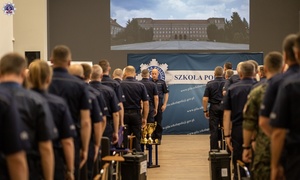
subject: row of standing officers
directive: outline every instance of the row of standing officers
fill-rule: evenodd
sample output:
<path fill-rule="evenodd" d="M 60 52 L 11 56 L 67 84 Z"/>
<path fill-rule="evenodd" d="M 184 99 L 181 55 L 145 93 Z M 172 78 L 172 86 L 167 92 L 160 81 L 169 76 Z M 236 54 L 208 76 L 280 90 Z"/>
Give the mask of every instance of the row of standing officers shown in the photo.
<path fill-rule="evenodd" d="M 96 166 L 102 136 L 108 136 L 113 146 L 118 147 L 122 146 L 122 135 L 119 131 L 126 125 L 128 132 L 136 136 L 136 150 L 141 151 L 140 143 L 141 127 L 149 122 L 157 121 L 158 127 L 154 138 L 161 140 L 162 130 L 161 124 L 162 118 L 162 113 L 165 109 L 168 98 L 168 90 L 164 81 L 160 80 L 157 69 L 152 70 L 152 80 L 149 79 L 149 74 L 148 70 L 143 70 L 143 80 L 140 82 L 135 79 L 136 74 L 134 66 L 128 66 L 121 70 L 114 72 L 115 77 L 123 73 L 121 82 L 114 80 L 108 75 L 111 68 L 107 60 L 101 60 L 98 65 L 91 66 L 87 64 L 69 66 L 72 58 L 70 48 L 61 45 L 54 48 L 51 55 L 52 69 L 45 61 L 37 60 L 30 64 L 27 72 L 26 60 L 17 53 L 10 53 L 3 56 L 0 62 L 0 134 L 0 179 L 92 179 Z M 26 89 L 21 85 L 29 86 L 30 90 Z"/>
<path fill-rule="evenodd" d="M 233 76 L 226 81 L 223 77 L 223 68 L 219 66 L 215 68 L 215 80 L 208 82 L 206 88 L 203 98 L 203 108 L 205 117 L 209 118 L 210 138 L 210 149 L 220 149 L 218 141 L 219 139 L 218 127 L 223 126 L 225 141 L 229 151 L 232 153 L 234 169 L 234 179 L 238 179 L 237 166 L 237 160 L 243 160 L 247 166 L 251 168 L 251 179 L 300 179 L 299 167 L 300 163 L 299 157 L 300 137 L 299 109 L 300 87 L 299 82 L 300 66 L 300 34 L 290 34 L 284 40 L 282 45 L 283 49 L 283 53 L 275 52 L 271 52 L 265 55 L 264 60 L 264 68 L 265 78 L 258 82 L 255 79 L 258 68 L 255 65 L 251 60 L 239 63 L 237 67 L 238 76 Z M 243 169 L 241 173 L 245 175 Z"/>

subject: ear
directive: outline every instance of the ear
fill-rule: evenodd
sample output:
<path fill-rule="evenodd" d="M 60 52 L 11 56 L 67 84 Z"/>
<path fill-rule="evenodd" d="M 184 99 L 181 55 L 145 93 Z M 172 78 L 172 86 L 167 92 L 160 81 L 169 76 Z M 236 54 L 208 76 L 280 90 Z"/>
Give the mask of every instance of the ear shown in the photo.
<path fill-rule="evenodd" d="M 71 64 L 71 60 L 68 60 L 67 63 L 68 66 L 72 65 Z"/>

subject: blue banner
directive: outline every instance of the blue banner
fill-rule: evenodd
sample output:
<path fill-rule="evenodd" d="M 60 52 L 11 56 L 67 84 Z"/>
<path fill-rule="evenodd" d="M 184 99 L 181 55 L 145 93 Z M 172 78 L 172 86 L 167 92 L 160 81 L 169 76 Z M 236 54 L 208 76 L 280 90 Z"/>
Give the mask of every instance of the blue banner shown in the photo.
<path fill-rule="evenodd" d="M 208 120 L 204 117 L 203 112 L 202 99 L 207 82 L 214 79 L 214 68 L 217 66 L 223 66 L 225 62 L 231 62 L 235 70 L 239 62 L 252 59 L 258 62 L 258 64 L 263 64 L 263 53 L 239 53 L 195 54 L 175 54 L 128 54 L 127 64 L 135 67 L 137 72 L 137 79 L 141 79 L 140 72 L 144 69 L 149 69 L 150 72 L 154 68 L 158 69 L 160 78 L 166 81 L 169 89 L 169 98 L 165 112 L 163 114 L 163 134 L 200 134 L 209 132 L 208 125 Z"/>

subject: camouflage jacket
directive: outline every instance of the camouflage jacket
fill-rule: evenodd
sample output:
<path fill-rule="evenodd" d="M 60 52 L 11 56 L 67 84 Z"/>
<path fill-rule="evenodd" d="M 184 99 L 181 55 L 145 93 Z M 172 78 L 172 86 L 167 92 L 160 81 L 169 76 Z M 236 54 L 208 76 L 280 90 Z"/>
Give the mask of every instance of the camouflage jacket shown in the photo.
<path fill-rule="evenodd" d="M 258 122 L 259 113 L 261 104 L 266 90 L 267 84 L 265 83 L 259 86 L 258 86 L 252 90 L 249 94 L 248 99 L 245 105 L 243 113 L 243 128 L 251 131 L 255 131 L 256 133 L 256 143 L 254 157 L 253 166 L 254 170 L 256 165 L 257 166 L 259 162 L 267 166 L 271 165 L 270 164 L 270 140 L 263 132 L 259 127 Z"/>

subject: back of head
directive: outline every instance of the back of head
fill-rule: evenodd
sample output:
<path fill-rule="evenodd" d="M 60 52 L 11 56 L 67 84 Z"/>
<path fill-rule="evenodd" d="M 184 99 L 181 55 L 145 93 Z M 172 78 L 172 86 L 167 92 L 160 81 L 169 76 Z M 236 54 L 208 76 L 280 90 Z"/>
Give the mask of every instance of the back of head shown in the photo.
<path fill-rule="evenodd" d="M 232 63 L 230 62 L 226 62 L 224 65 L 224 69 L 229 70 L 227 69 L 232 69 Z"/>
<path fill-rule="evenodd" d="M 92 68 L 91 80 L 96 80 L 100 79 L 103 73 L 103 71 L 101 67 L 102 66 L 97 65 L 93 65 Z"/>
<path fill-rule="evenodd" d="M 103 59 L 99 61 L 99 65 L 100 65 L 103 71 L 103 73 L 107 73 L 110 69 L 109 70 L 110 65 L 108 61 L 109 60 Z"/>
<path fill-rule="evenodd" d="M 238 75 L 240 72 L 240 68 L 242 64 L 243 63 L 245 62 L 240 62 L 237 64 L 237 68 L 236 68 Z"/>
<path fill-rule="evenodd" d="M 124 76 L 127 77 L 133 77 L 137 74 L 134 73 L 136 72 L 134 67 L 132 66 L 126 66 L 124 70 Z"/>
<path fill-rule="evenodd" d="M 283 58 L 281 53 L 279 52 L 274 51 L 269 53 L 265 56 L 264 61 L 264 65 L 266 69 L 272 73 L 277 73 L 281 72 L 282 69 L 284 64 L 283 62 Z"/>
<path fill-rule="evenodd" d="M 28 79 L 30 83 L 31 88 L 34 88 L 43 89 L 43 88 L 46 83 L 50 83 L 50 80 L 52 76 L 52 69 L 48 64 L 46 61 L 40 60 L 36 60 L 29 64 L 29 66 Z"/>
<path fill-rule="evenodd" d="M 117 77 L 122 78 L 123 74 L 123 70 L 119 68 L 118 68 L 114 70 L 112 75 L 114 79 L 115 78 Z"/>
<path fill-rule="evenodd" d="M 142 77 L 145 78 L 149 78 L 150 75 L 148 69 L 144 69 L 143 71 L 142 69 Z"/>
<path fill-rule="evenodd" d="M 253 64 L 255 69 L 254 71 L 255 75 L 258 71 L 258 63 L 254 60 L 249 60 L 247 61 Z"/>
<path fill-rule="evenodd" d="M 286 57 L 291 62 L 296 62 L 295 54 L 294 53 L 293 48 L 296 41 L 297 35 L 295 34 L 291 34 L 287 36 L 286 37 L 284 40 L 282 45 L 283 51 Z"/>
<path fill-rule="evenodd" d="M 20 75 L 23 73 L 27 66 L 27 62 L 25 58 L 19 54 L 17 53 L 8 53 L 1 58 L 0 63 L 0 75 L 13 74 Z"/>
<path fill-rule="evenodd" d="M 294 46 L 294 54 L 296 59 L 299 64 L 300 64 L 300 31 L 297 35 Z"/>
<path fill-rule="evenodd" d="M 242 63 L 240 67 L 240 72 L 243 78 L 248 77 L 248 78 L 252 78 L 255 71 L 255 66 L 253 65 L 254 64 L 248 61 L 246 61 Z"/>
<path fill-rule="evenodd" d="M 259 65 L 258 67 L 258 71 L 260 78 L 262 78 L 266 76 L 265 73 L 264 66 L 263 65 Z"/>
<path fill-rule="evenodd" d="M 86 80 L 90 79 L 91 74 L 92 72 L 92 68 L 89 64 L 85 63 L 82 63 L 81 65 L 83 69 L 84 76 L 84 80 Z"/>
<path fill-rule="evenodd" d="M 222 77 L 223 75 L 223 68 L 221 66 L 217 66 L 214 71 L 215 78 L 216 77 Z"/>
<path fill-rule="evenodd" d="M 70 74 L 81 77 L 82 78 L 84 77 L 84 73 L 83 68 L 80 64 L 74 64 L 70 66 L 68 70 Z"/>
<path fill-rule="evenodd" d="M 225 76 L 227 79 L 231 77 L 234 73 L 235 72 L 231 69 L 228 69 L 227 71 L 226 69 Z"/>
<path fill-rule="evenodd" d="M 67 46 L 63 45 L 57 45 L 59 46 L 55 46 L 53 50 L 52 49 L 51 60 L 55 67 L 56 66 L 60 66 L 64 67 L 68 65 L 71 60 L 71 52 L 69 48 Z"/>

